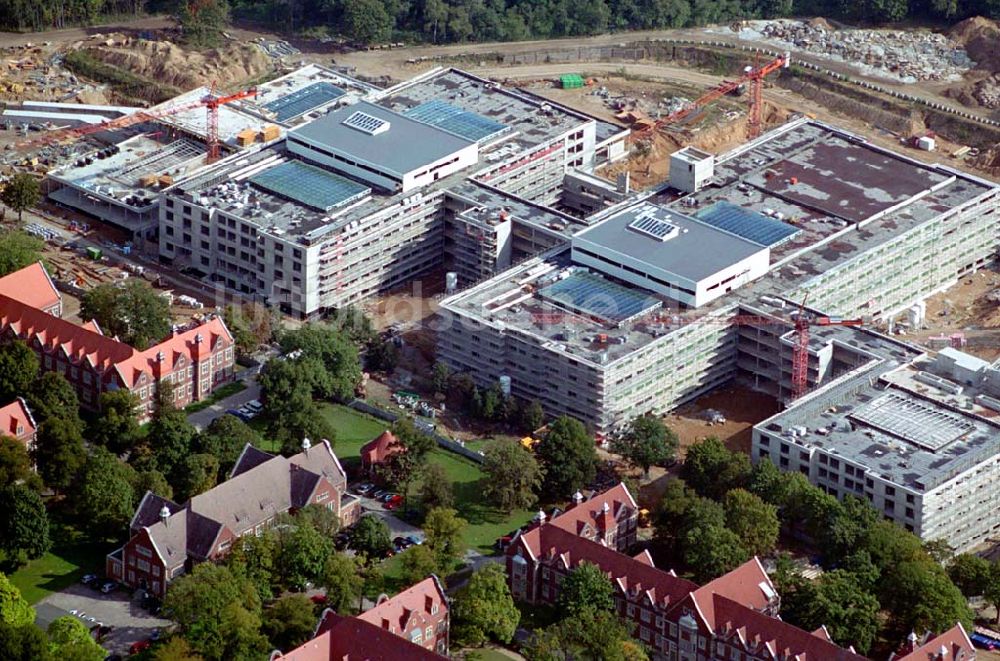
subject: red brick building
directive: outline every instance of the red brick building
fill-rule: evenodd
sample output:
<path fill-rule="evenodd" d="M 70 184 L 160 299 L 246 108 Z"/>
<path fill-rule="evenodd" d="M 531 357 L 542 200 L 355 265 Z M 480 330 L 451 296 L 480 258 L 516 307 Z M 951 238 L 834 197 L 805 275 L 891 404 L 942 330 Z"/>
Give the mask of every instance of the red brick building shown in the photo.
<path fill-rule="evenodd" d="M 24 399 L 19 397 L 12 402 L 0 408 L 0 436 L 8 436 L 24 444 L 30 452 L 34 447 L 37 426 Z"/>
<path fill-rule="evenodd" d="M 60 372 L 77 391 L 82 406 L 92 409 L 97 408 L 101 392 L 125 388 L 136 394 L 141 403 L 136 415 L 142 422 L 151 415 L 156 389 L 161 381 L 171 382 L 174 388 L 175 405 L 179 407 L 206 398 L 215 388 L 234 379 L 234 340 L 221 318 L 216 317 L 194 327 L 173 334 L 151 348 L 141 351 L 103 334 L 96 323 L 90 322 L 81 326 L 55 316 L 48 311 L 61 310 L 61 299 L 41 265 L 31 265 L 0 280 L 17 276 L 13 283 L 30 281 L 41 291 L 22 292 L 0 287 L 0 341 L 22 340 L 38 355 L 42 370 Z"/>
<path fill-rule="evenodd" d="M 279 514 L 296 511 L 309 504 L 324 506 L 337 514 L 343 526 L 353 525 L 360 515 L 360 500 L 346 492 L 346 476 L 327 440 L 311 448 L 308 441 L 303 441 L 303 452 L 288 458 L 272 455 L 247 445 L 226 481 L 180 505 L 147 491 L 130 523 L 130 538 L 123 547 L 108 555 L 106 561 L 107 575 L 131 588 L 143 588 L 162 598 L 170 580 L 189 571 L 195 563 L 218 559 L 226 554 L 238 537 L 259 533 L 271 525 Z"/>
<path fill-rule="evenodd" d="M 360 451 L 362 473 L 371 478 L 377 478 L 376 468 L 382 465 L 391 455 L 401 450 L 396 438 L 390 431 L 386 430 L 377 437 L 365 444 Z"/>
<path fill-rule="evenodd" d="M 635 543 L 638 525 L 638 506 L 625 485 L 621 483 L 602 493 L 591 492 L 586 495 L 578 491 L 573 497 L 573 504 L 563 512 L 555 512 L 548 523 L 590 540 L 601 543 L 610 548 L 623 552 Z M 545 520 L 544 514 L 540 514 L 538 519 Z"/>
<path fill-rule="evenodd" d="M 356 617 L 441 655 L 447 655 L 449 650 L 450 620 L 448 601 L 443 588 L 436 576 L 432 576 L 388 599 L 385 599 L 372 608 Z"/>
<path fill-rule="evenodd" d="M 922 640 L 912 633 L 904 646 L 890 657 L 889 661 L 974 661 L 976 657 L 976 649 L 961 624 L 956 624 L 956 626 L 937 636 L 925 635 Z"/>
<path fill-rule="evenodd" d="M 62 302 L 61 295 L 41 262 L 37 262 L 0 278 L 0 295 L 7 296 L 53 316 L 60 317 L 62 312 Z"/>
<path fill-rule="evenodd" d="M 276 651 L 270 657 L 271 661 L 441 661 L 447 658 L 357 617 L 345 617 L 326 610 L 313 639 L 284 655 Z"/>

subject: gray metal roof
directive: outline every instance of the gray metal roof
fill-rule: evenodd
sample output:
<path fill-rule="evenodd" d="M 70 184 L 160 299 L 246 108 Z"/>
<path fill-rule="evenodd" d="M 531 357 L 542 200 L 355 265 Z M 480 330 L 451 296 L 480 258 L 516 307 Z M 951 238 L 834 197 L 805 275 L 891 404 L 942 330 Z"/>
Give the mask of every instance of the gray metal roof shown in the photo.
<path fill-rule="evenodd" d="M 587 248 L 586 243 L 594 244 L 610 256 L 617 253 L 648 264 L 681 277 L 698 281 L 765 249 L 757 244 L 711 226 L 662 206 L 644 203 L 625 210 L 576 235 L 573 240 L 573 247 Z M 657 219 L 676 226 L 681 230 L 678 236 L 662 241 L 628 228 L 643 213 L 652 215 Z"/>
<path fill-rule="evenodd" d="M 301 138 L 303 142 L 326 148 L 357 160 L 376 166 L 381 170 L 399 175 L 407 173 L 468 147 L 472 142 L 424 123 L 411 119 L 384 107 L 362 101 L 356 104 L 342 107 L 290 132 L 290 139 Z M 390 124 L 388 130 L 372 135 L 343 124 L 345 120 L 360 111 Z"/>

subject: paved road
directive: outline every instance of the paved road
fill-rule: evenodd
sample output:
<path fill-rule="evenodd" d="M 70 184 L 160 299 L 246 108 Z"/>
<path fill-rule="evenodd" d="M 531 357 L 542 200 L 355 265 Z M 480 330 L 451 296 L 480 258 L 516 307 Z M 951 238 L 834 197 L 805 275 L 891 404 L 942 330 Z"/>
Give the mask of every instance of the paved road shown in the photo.
<path fill-rule="evenodd" d="M 44 606 L 40 611 L 48 617 L 53 615 L 70 614 L 80 618 L 89 628 L 101 622 L 114 628 L 102 643 L 103 647 L 111 652 L 122 654 L 127 652 L 132 643 L 149 638 L 155 629 L 162 629 L 172 623 L 168 620 L 152 616 L 140 607 L 138 599 L 132 599 L 130 593 L 121 590 L 106 595 L 81 584 L 75 584 L 42 600 L 39 605 Z"/>
<path fill-rule="evenodd" d="M 188 415 L 188 421 L 199 430 L 206 428 L 212 421 L 221 416 L 229 409 L 237 409 L 255 399 L 260 400 L 260 387 L 255 376 L 249 376 L 244 379 L 247 389 L 218 401 L 206 408 Z"/>

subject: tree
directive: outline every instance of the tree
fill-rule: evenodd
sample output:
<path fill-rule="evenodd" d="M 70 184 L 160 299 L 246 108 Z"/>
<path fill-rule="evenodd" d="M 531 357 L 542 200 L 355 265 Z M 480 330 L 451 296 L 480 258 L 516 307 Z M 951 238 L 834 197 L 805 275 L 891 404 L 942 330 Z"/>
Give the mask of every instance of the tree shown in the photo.
<path fill-rule="evenodd" d="M 44 244 L 43 240 L 18 230 L 0 231 L 0 277 L 7 275 L 39 261 Z"/>
<path fill-rule="evenodd" d="M 398 347 L 393 341 L 380 338 L 377 338 L 368 344 L 365 356 L 367 370 L 389 374 L 395 369 L 399 362 L 400 354 Z"/>
<path fill-rule="evenodd" d="M 362 516 L 351 532 L 350 546 L 367 562 L 384 557 L 392 547 L 389 528 L 383 519 L 373 514 L 367 514 Z"/>
<path fill-rule="evenodd" d="M 260 632 L 261 602 L 256 588 L 248 579 L 235 575 L 225 566 L 207 562 L 196 565 L 192 572 L 177 579 L 172 583 L 164 601 L 164 610 L 171 612 L 182 633 L 194 649 L 208 659 L 252 658 L 263 654 L 267 648 L 267 642 Z"/>
<path fill-rule="evenodd" d="M 725 526 L 725 512 L 720 503 L 699 496 L 686 486 L 683 480 L 672 480 L 668 483 L 656 513 L 655 530 L 655 542 L 669 556 L 676 561 L 683 561 L 689 532 L 698 528 Z"/>
<path fill-rule="evenodd" d="M 465 520 L 457 516 L 457 512 L 450 508 L 439 508 L 430 511 L 426 516 L 423 526 L 426 536 L 425 543 L 435 556 L 439 567 L 444 571 L 448 570 L 456 560 L 462 557 L 465 551 L 465 547 L 462 535 L 467 525 Z"/>
<path fill-rule="evenodd" d="M 436 362 L 433 367 L 432 372 L 432 386 L 435 393 L 445 394 L 448 390 L 449 383 L 451 376 L 451 369 L 446 363 L 440 362 Z"/>
<path fill-rule="evenodd" d="M 453 636 L 456 641 L 465 646 L 479 646 L 490 640 L 503 644 L 510 643 L 517 628 L 520 618 L 520 613 L 510 593 L 505 572 L 500 565 L 492 563 L 483 566 L 470 577 L 468 583 L 455 595 L 452 605 Z"/>
<path fill-rule="evenodd" d="M 177 20 L 181 27 L 185 42 L 197 48 L 205 48 L 215 46 L 220 42 L 221 34 L 229 21 L 229 5 L 227 0 L 182 0 L 178 6 Z"/>
<path fill-rule="evenodd" d="M 990 579 L 991 565 L 987 560 L 975 554 L 963 553 L 952 558 L 947 567 L 949 577 L 965 597 L 969 598 L 983 594 Z"/>
<path fill-rule="evenodd" d="M 50 549 L 51 544 L 49 534 L 49 523 L 43 501 L 36 491 L 22 484 L 14 484 L 0 490 L 0 549 L 4 550 L 8 559 L 37 559 Z"/>
<path fill-rule="evenodd" d="M 278 541 L 275 529 L 269 529 L 259 536 L 245 536 L 234 542 L 232 548 L 225 561 L 234 575 L 249 582 L 256 590 L 261 602 L 270 601 L 281 588 L 277 567 Z"/>
<path fill-rule="evenodd" d="M 290 594 L 280 598 L 264 611 L 263 630 L 273 647 L 285 652 L 292 650 L 311 638 L 316 625 L 316 618 L 311 600 L 305 594 Z"/>
<path fill-rule="evenodd" d="M 78 417 L 79 403 L 76 392 L 63 375 L 57 372 L 52 371 L 43 373 L 35 379 L 26 395 L 26 400 L 36 422 L 40 423 L 54 417 L 59 417 L 72 419 Z"/>
<path fill-rule="evenodd" d="M 763 502 L 759 497 L 743 489 L 735 489 L 728 492 L 723 499 L 723 507 L 726 513 L 726 526 L 741 539 L 744 547 L 753 555 L 766 555 L 773 550 L 777 542 L 780 526 L 776 507 Z"/>
<path fill-rule="evenodd" d="M 133 486 L 133 490 L 136 503 L 139 503 L 143 497 L 148 491 L 163 498 L 173 499 L 173 490 L 163 474 L 157 470 L 146 470 L 134 473 Z"/>
<path fill-rule="evenodd" d="M 309 504 L 296 512 L 294 519 L 296 523 L 314 528 L 320 535 L 326 538 L 332 539 L 340 529 L 340 521 L 338 516 L 330 509 L 321 505 L 315 504 Z"/>
<path fill-rule="evenodd" d="M 541 427 L 544 423 L 545 418 L 543 408 L 538 400 L 532 400 L 530 403 L 520 409 L 520 425 L 523 433 L 530 434 Z"/>
<path fill-rule="evenodd" d="M 836 643 L 842 646 L 852 645 L 862 653 L 866 653 L 870 648 L 878 631 L 880 606 L 877 599 L 863 588 L 851 572 L 838 569 L 825 574 L 815 582 L 804 580 L 797 576 L 794 580 L 780 579 L 779 584 L 783 597 L 781 614 L 783 619 L 805 630 L 813 630 L 825 625 L 828 632 Z"/>
<path fill-rule="evenodd" d="M 139 438 L 139 426 L 136 419 L 136 410 L 140 405 L 139 398 L 133 393 L 125 389 L 102 392 L 99 399 L 100 414 L 95 417 L 88 429 L 89 441 L 106 448 L 114 454 L 120 455 L 132 450 Z"/>
<path fill-rule="evenodd" d="M 76 422 L 61 418 L 53 418 L 40 425 L 38 429 L 36 443 L 34 450 L 34 458 L 40 475 L 47 486 L 57 492 L 65 491 L 71 484 L 75 476 L 86 460 L 86 456 L 80 427 Z"/>
<path fill-rule="evenodd" d="M 750 559 L 752 555 L 738 535 L 732 531 L 717 525 L 696 526 L 687 532 L 684 538 L 684 561 L 691 568 L 698 582 L 707 582 L 730 571 Z"/>
<path fill-rule="evenodd" d="M 582 611 L 590 608 L 600 611 L 612 612 L 614 608 L 614 588 L 608 576 L 595 564 L 587 562 L 582 562 L 566 576 L 560 585 L 557 603 L 560 612 L 565 617 L 574 617 Z"/>
<path fill-rule="evenodd" d="M 274 338 L 275 330 L 280 328 L 280 317 L 276 316 L 275 312 L 264 305 L 259 303 L 249 303 L 241 306 L 229 305 L 223 312 L 223 317 L 227 327 L 233 334 L 237 350 L 244 354 L 255 352 L 259 347 L 268 343 Z"/>
<path fill-rule="evenodd" d="M 395 486 L 406 497 L 409 491 L 409 487 L 425 466 L 428 455 L 435 446 L 435 442 L 432 437 L 417 429 L 409 418 L 401 418 L 393 424 L 390 431 L 396 440 L 391 447 L 391 452 L 383 464 L 377 468 L 380 477 L 388 483 Z"/>
<path fill-rule="evenodd" d="M 190 454 L 182 460 L 175 483 L 179 501 L 185 501 L 209 490 L 217 484 L 219 471 L 219 461 L 214 455 L 205 453 Z"/>
<path fill-rule="evenodd" d="M 113 538 L 121 535 L 126 528 L 134 512 L 136 502 L 133 487 L 134 474 L 130 468 L 105 449 L 95 446 L 87 459 L 75 488 L 75 505 L 78 516 L 88 522 L 88 527 L 107 538 Z"/>
<path fill-rule="evenodd" d="M 972 614 L 965 599 L 940 565 L 926 559 L 901 562 L 885 573 L 881 588 L 883 608 L 890 613 L 892 630 L 899 638 L 910 631 L 943 631 L 960 621 L 968 630 L 972 623 Z"/>
<path fill-rule="evenodd" d="M 8 436 L 0 435 L 0 490 L 16 483 L 23 483 L 36 490 L 41 488 L 40 481 L 32 469 L 31 460 L 24 443 Z"/>
<path fill-rule="evenodd" d="M 87 626 L 77 618 L 70 616 L 62 616 L 52 621 L 47 628 L 47 632 L 50 642 L 50 646 L 54 656 L 75 661 L 103 661 L 107 653 L 93 638 Z"/>
<path fill-rule="evenodd" d="M 0 657 L 6 661 L 50 661 L 52 657 L 49 646 L 49 641 L 45 633 L 33 623 L 16 626 L 9 625 L 0 620 Z"/>
<path fill-rule="evenodd" d="M 659 417 L 648 415 L 634 418 L 625 433 L 612 440 L 611 451 L 621 455 L 636 467 L 641 468 L 647 477 L 651 466 L 663 464 L 675 456 L 679 443 L 677 435 L 665 425 Z"/>
<path fill-rule="evenodd" d="M 516 441 L 509 439 L 497 439 L 486 449 L 482 466 L 484 475 L 481 486 L 485 499 L 504 513 L 509 513 L 516 509 L 525 509 L 534 505 L 537 499 L 537 493 L 542 485 L 542 470 L 533 454 Z"/>
<path fill-rule="evenodd" d="M 691 446 L 688 450 L 681 470 L 680 475 L 691 488 L 700 495 L 718 500 L 730 489 L 747 487 L 751 474 L 749 458 L 744 454 L 730 451 L 718 438 L 710 437 Z"/>
<path fill-rule="evenodd" d="M 355 390 L 361 379 L 361 369 L 357 348 L 348 335 L 331 326 L 319 324 L 307 324 L 294 331 L 285 332 L 281 339 L 281 347 L 286 353 L 298 350 L 303 353 L 296 362 L 314 365 L 320 369 L 312 370 L 309 376 L 315 396 L 335 399 L 339 401 L 349 401 L 354 395 Z"/>
<path fill-rule="evenodd" d="M 784 475 L 770 460 L 762 459 L 752 467 L 750 479 L 747 489 L 759 497 L 764 501 L 779 508 L 784 505 L 787 497 L 787 490 L 788 482 Z"/>
<path fill-rule="evenodd" d="M 347 0 L 343 6 L 343 30 L 348 38 L 365 45 L 383 41 L 388 39 L 392 24 L 392 19 L 386 11 L 383 4 L 375 0 Z"/>
<path fill-rule="evenodd" d="M 192 451 L 193 440 L 198 432 L 187 419 L 184 413 L 174 406 L 174 389 L 170 382 L 162 381 L 157 384 L 156 398 L 152 419 L 148 426 L 145 442 L 152 450 L 156 468 L 166 475 L 172 484 L 179 483 L 183 477 L 183 472 L 187 469 L 186 460 Z"/>
<path fill-rule="evenodd" d="M 168 640 L 152 649 L 151 658 L 152 661 L 203 661 L 203 657 L 194 652 L 186 639 L 179 635 L 172 635 Z"/>
<path fill-rule="evenodd" d="M 219 461 L 219 472 L 221 476 L 228 474 L 246 445 L 260 447 L 262 439 L 259 433 L 241 420 L 232 415 L 222 415 L 212 421 L 207 428 L 196 437 L 193 446 L 199 452 L 213 455 Z"/>
<path fill-rule="evenodd" d="M 562 416 L 552 423 L 548 432 L 536 448 L 536 455 L 545 473 L 545 482 L 542 488 L 551 496 L 557 498 L 565 497 L 584 487 L 594 479 L 596 472 L 596 452 L 593 439 L 588 435 L 582 423 L 567 416 Z"/>
<path fill-rule="evenodd" d="M 438 572 L 438 564 L 434 553 L 425 543 L 411 547 L 401 554 L 400 558 L 403 579 L 408 584 L 415 584 Z"/>
<path fill-rule="evenodd" d="M 35 620 L 35 611 L 22 597 L 19 591 L 1 571 L 0 574 L 0 623 L 14 627 L 33 625 Z"/>
<path fill-rule="evenodd" d="M 982 591 L 983 596 L 987 602 L 994 606 L 997 613 L 997 622 L 1000 623 L 1000 563 L 994 562 L 990 564 L 986 577 L 986 583 Z"/>
<path fill-rule="evenodd" d="M 18 212 L 18 222 L 21 223 L 23 211 L 31 208 L 37 205 L 41 198 L 41 187 L 38 179 L 27 173 L 17 173 L 8 181 L 0 195 L 0 199 L 5 205 Z"/>
<path fill-rule="evenodd" d="M 35 353 L 23 342 L 18 340 L 0 345 L 0 401 L 8 402 L 29 392 L 37 376 L 39 369 L 39 362 Z"/>
<path fill-rule="evenodd" d="M 321 534 L 307 522 L 299 522 L 290 517 L 284 518 L 278 529 L 278 544 L 277 565 L 283 585 L 296 589 L 305 589 L 308 583 L 319 581 L 323 574 L 327 561 L 334 553 L 334 547 L 332 539 Z"/>
<path fill-rule="evenodd" d="M 130 279 L 123 285 L 109 283 L 100 285 L 85 292 L 81 299 L 80 317 L 86 320 L 96 320 L 105 334 L 118 337 L 123 341 L 140 349 L 145 349 L 153 342 L 167 335 L 171 328 L 169 303 L 146 282 L 140 279 Z"/>
<path fill-rule="evenodd" d="M 300 360 L 271 360 L 266 363 L 258 379 L 261 387 L 261 396 L 264 406 L 264 413 L 268 421 L 268 434 L 282 444 L 283 453 L 292 454 L 299 451 L 303 438 L 327 439 L 333 442 L 335 438 L 334 430 L 320 413 L 313 400 L 313 374 L 321 368 L 314 360 L 311 364 Z"/>
<path fill-rule="evenodd" d="M 453 487 L 445 468 L 439 464 L 429 463 L 424 468 L 422 477 L 421 494 L 421 502 L 426 511 L 441 507 L 451 507 L 454 503 Z"/>
<path fill-rule="evenodd" d="M 327 559 L 320 583 L 326 590 L 326 605 L 340 614 L 347 614 L 352 612 L 361 595 L 364 584 L 364 580 L 356 559 L 340 553 L 334 553 Z"/>
<path fill-rule="evenodd" d="M 632 639 L 628 629 L 614 613 L 585 608 L 572 618 L 568 618 L 535 633 L 523 647 L 522 652 L 529 661 L 563 661 L 567 659 L 589 659 L 605 661 L 648 661 L 648 656 L 640 644 Z"/>

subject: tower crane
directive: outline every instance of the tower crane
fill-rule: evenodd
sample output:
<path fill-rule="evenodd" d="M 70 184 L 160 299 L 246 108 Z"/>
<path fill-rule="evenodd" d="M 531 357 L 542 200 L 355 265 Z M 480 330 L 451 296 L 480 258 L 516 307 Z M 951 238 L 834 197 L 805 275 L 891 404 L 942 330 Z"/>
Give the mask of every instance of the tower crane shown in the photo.
<path fill-rule="evenodd" d="M 716 87 L 706 92 L 699 98 L 667 116 L 657 120 L 650 126 L 636 133 L 638 138 L 654 130 L 659 131 L 684 119 L 744 85 L 749 84 L 749 98 L 747 138 L 751 140 L 760 135 L 762 124 L 762 87 L 764 78 L 775 71 L 789 66 L 790 54 L 786 53 L 765 64 L 754 67 L 748 66 L 737 80 L 725 81 Z"/>
<path fill-rule="evenodd" d="M 39 138 L 19 143 L 17 147 L 21 150 L 63 142 L 72 142 L 88 135 L 104 131 L 119 129 L 164 118 L 194 108 L 205 107 L 207 112 L 206 132 L 207 156 L 206 162 L 211 163 L 219 159 L 220 151 L 220 142 L 218 132 L 218 124 L 219 108 L 229 103 L 256 95 L 256 88 L 252 88 L 227 95 L 217 95 L 214 83 L 211 90 L 203 97 L 195 101 L 159 108 L 143 110 L 97 124 L 48 131 Z"/>
<path fill-rule="evenodd" d="M 828 326 L 860 326 L 864 323 L 862 319 L 844 319 L 840 317 L 822 316 L 810 317 L 805 310 L 805 304 L 809 294 L 805 295 L 794 319 L 795 334 L 793 347 L 792 364 L 792 400 L 800 398 L 808 389 L 808 350 L 811 325 Z"/>

